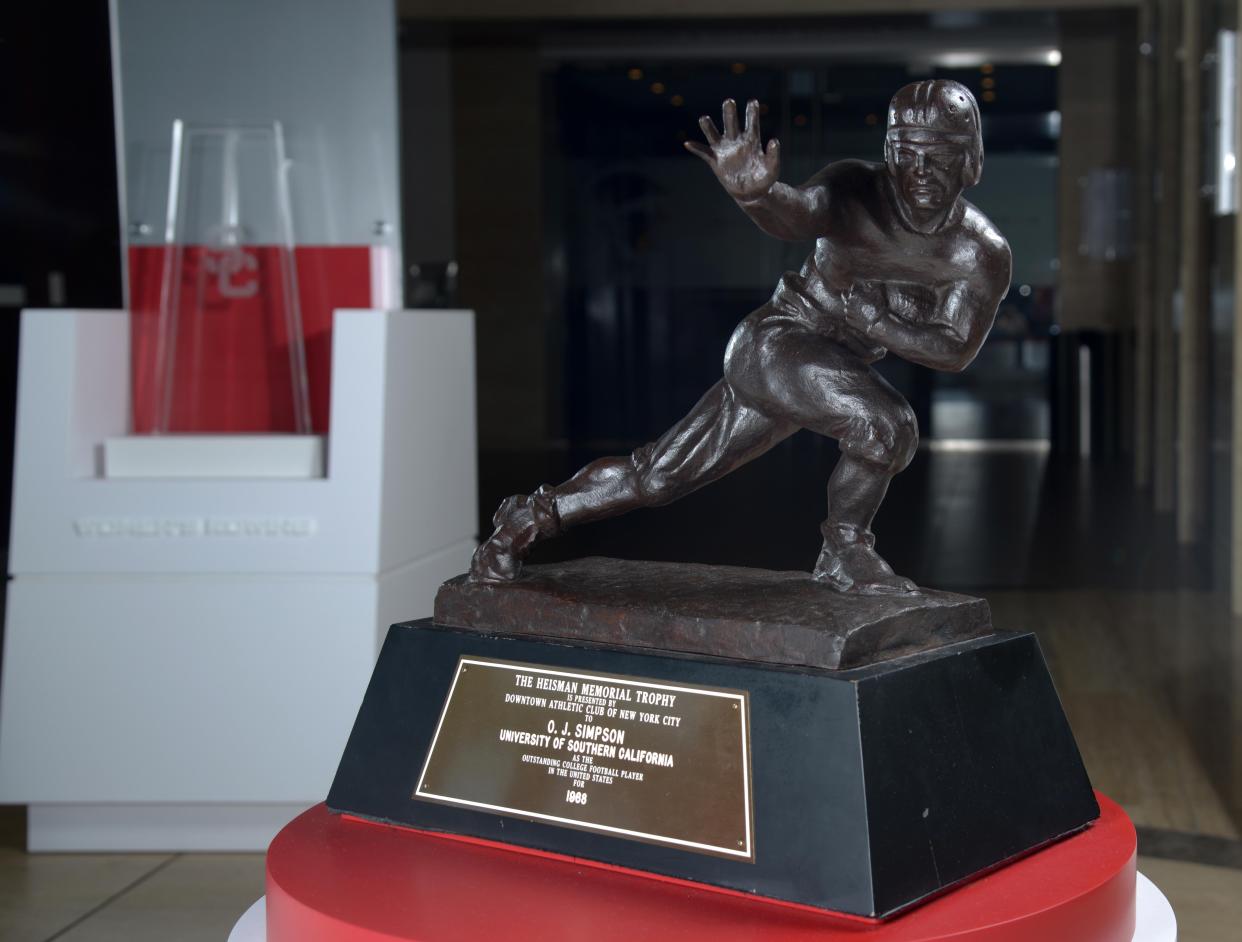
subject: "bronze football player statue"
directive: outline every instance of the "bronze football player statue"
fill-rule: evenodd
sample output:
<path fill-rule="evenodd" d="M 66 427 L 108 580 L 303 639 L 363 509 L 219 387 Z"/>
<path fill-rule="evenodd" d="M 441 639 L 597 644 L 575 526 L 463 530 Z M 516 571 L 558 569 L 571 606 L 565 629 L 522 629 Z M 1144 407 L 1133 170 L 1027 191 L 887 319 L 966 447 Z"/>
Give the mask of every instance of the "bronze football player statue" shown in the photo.
<path fill-rule="evenodd" d="M 912 580 L 898 575 L 875 551 L 871 523 L 893 477 L 910 463 L 919 441 L 915 415 L 903 397 L 870 366 L 889 352 L 937 370 L 960 371 L 972 361 L 991 328 L 999 303 L 1010 286 L 1011 253 L 995 225 L 960 195 L 981 178 L 983 154 L 978 106 L 970 91 L 957 82 L 930 79 L 903 87 L 890 101 L 883 164 L 848 159 L 828 165 L 799 188 L 779 182 L 779 142 L 761 144 L 758 102 L 748 102 L 743 128 L 732 100 L 724 102 L 722 131 L 706 115 L 699 121 L 708 144 L 688 142 L 685 147 L 708 164 L 730 196 L 763 231 L 783 240 L 815 240 L 815 248 L 798 273 L 786 272 L 769 301 L 738 324 L 725 351 L 723 376 L 673 428 L 628 456 L 597 459 L 562 484 L 506 499 L 494 515 L 495 532 L 476 550 L 469 575 L 473 581 L 501 582 L 515 579 L 531 546 L 572 526 L 674 501 L 764 453 L 802 427 L 837 440 L 842 454 L 828 482 L 828 514 L 821 527 L 824 543 L 811 576 L 841 592 L 884 594 L 917 592 Z"/>

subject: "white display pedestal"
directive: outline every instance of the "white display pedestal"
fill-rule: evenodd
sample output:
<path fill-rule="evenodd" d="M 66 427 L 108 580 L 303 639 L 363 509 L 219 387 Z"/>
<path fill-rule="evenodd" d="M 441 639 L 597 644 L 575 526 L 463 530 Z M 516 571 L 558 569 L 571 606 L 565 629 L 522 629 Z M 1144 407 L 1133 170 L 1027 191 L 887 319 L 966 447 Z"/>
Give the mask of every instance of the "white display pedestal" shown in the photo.
<path fill-rule="evenodd" d="M 1177 936 L 1176 920 L 1169 902 L 1155 885 L 1141 873 L 1137 875 L 1136 928 L 1132 942 L 1176 942 Z M 250 907 L 235 926 L 228 938 L 228 942 L 266 942 L 266 914 L 265 899 L 261 898 Z"/>
<path fill-rule="evenodd" d="M 228 938 L 228 942 L 266 942 L 266 931 L 265 927 L 266 915 L 265 898 L 259 898 L 243 915 L 233 929 Z"/>
<path fill-rule="evenodd" d="M 174 435 L 131 435 L 107 439 L 103 444 L 103 477 L 110 479 L 127 478 L 150 479 L 188 478 L 193 479 L 317 479 L 325 476 L 324 437 L 315 435 Z"/>
<path fill-rule="evenodd" d="M 471 311 L 337 311 L 333 338 L 331 409 L 326 475 L 317 479 L 131 479 L 102 477 L 103 441 L 127 433 L 129 410 L 129 323 L 124 311 L 57 310 L 23 311 L 8 595 L 0 703 L 0 802 L 28 804 L 30 850 L 116 851 L 263 850 L 282 825 L 326 793 L 388 624 L 429 614 L 438 583 L 469 566 L 477 514 L 473 318 Z"/>
<path fill-rule="evenodd" d="M 1177 942 L 1177 924 L 1174 912 L 1168 900 L 1159 889 L 1141 873 L 1137 873 L 1136 930 L 1133 942 Z"/>

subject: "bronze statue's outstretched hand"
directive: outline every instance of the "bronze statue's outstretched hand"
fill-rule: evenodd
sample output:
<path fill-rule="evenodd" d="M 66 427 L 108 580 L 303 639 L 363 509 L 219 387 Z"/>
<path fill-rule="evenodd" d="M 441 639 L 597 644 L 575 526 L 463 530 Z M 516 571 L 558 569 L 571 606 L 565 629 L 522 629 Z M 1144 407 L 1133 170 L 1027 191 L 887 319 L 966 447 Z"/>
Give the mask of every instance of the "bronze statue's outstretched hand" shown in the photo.
<path fill-rule="evenodd" d="M 689 141 L 685 142 L 685 148 L 707 162 L 727 192 L 735 199 L 743 202 L 756 200 L 766 195 L 779 178 L 779 142 L 775 139 L 770 140 L 765 151 L 760 137 L 759 126 L 760 107 L 756 99 L 747 103 L 744 128 L 739 131 L 736 101 L 729 99 L 723 103 L 723 134 L 719 131 L 709 116 L 702 116 L 698 122 L 709 145 Z"/>

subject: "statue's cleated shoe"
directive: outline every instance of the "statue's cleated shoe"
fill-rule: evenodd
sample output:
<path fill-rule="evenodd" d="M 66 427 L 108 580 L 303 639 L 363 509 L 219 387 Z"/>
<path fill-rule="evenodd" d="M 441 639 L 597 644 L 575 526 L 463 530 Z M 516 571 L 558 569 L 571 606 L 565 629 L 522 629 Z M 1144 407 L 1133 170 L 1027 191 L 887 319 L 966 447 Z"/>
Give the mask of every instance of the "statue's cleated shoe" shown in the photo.
<path fill-rule="evenodd" d="M 490 537 L 477 548 L 471 560 L 469 580 L 473 582 L 505 582 L 514 580 L 520 572 L 520 561 L 514 551 L 512 530 L 499 521 L 513 515 L 514 503 L 522 498 L 509 496 L 501 505 L 494 516 L 493 523 L 496 528 Z"/>
<path fill-rule="evenodd" d="M 495 529 L 491 536 L 479 546 L 472 558 L 469 577 L 471 582 L 509 582 L 517 578 L 521 569 L 521 562 L 536 541 L 557 534 L 560 528 L 553 495 L 550 488 L 543 486 L 530 496 L 517 495 L 506 498 L 494 514 L 492 522 Z"/>
<path fill-rule="evenodd" d="M 869 531 L 850 526 L 824 527 L 824 545 L 812 574 L 813 579 L 825 583 L 840 592 L 868 595 L 902 595 L 915 594 L 920 590 L 912 580 L 896 574 L 891 567 L 874 549 L 874 535 Z"/>

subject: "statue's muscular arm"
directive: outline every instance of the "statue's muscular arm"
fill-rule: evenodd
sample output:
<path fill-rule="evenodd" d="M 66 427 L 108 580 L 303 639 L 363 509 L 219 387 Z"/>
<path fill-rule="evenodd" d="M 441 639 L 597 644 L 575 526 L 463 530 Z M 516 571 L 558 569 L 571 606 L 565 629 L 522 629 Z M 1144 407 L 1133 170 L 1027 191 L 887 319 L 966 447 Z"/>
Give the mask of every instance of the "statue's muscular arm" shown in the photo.
<path fill-rule="evenodd" d="M 796 187 L 777 181 L 764 195 L 752 200 L 734 198 L 741 209 L 766 233 L 780 239 L 790 241 L 802 241 L 815 238 L 823 232 L 828 200 L 828 190 L 818 175 L 802 186 Z"/>
<path fill-rule="evenodd" d="M 847 302 L 847 317 L 869 337 L 903 359 L 938 370 L 956 372 L 962 370 L 973 361 L 993 324 L 998 306 L 1008 288 L 1011 271 L 1011 256 L 1007 245 L 1001 239 L 998 244 L 984 245 L 977 268 L 968 276 L 940 291 L 932 310 L 920 310 L 917 304 L 907 303 L 895 311 L 877 287 L 857 289 Z"/>

